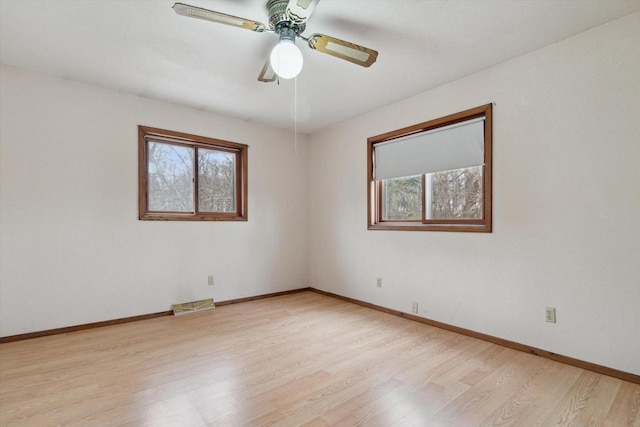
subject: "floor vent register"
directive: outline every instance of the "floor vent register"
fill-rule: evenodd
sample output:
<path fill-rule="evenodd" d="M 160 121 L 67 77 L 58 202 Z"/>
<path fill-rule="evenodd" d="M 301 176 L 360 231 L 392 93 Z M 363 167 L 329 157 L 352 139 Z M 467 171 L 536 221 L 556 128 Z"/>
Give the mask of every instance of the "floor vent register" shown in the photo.
<path fill-rule="evenodd" d="M 172 309 L 175 316 L 178 316 L 193 313 L 209 310 L 215 309 L 215 304 L 213 298 L 206 299 L 197 301 L 175 304 L 172 305 Z"/>

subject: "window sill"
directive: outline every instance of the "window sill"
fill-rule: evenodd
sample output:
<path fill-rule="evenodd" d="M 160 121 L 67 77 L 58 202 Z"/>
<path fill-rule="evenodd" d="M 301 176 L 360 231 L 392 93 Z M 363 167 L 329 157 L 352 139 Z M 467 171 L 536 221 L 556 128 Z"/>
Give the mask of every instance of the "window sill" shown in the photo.
<path fill-rule="evenodd" d="M 440 225 L 432 224 L 422 224 L 418 222 L 392 222 L 377 223 L 368 225 L 368 230 L 383 230 L 406 231 L 437 231 L 460 232 L 471 232 L 492 233 L 491 224 L 444 224 Z"/>
<path fill-rule="evenodd" d="M 247 216 L 237 216 L 233 215 L 225 216 L 196 215 L 154 214 L 147 214 L 139 217 L 140 220 L 159 221 L 247 221 Z"/>

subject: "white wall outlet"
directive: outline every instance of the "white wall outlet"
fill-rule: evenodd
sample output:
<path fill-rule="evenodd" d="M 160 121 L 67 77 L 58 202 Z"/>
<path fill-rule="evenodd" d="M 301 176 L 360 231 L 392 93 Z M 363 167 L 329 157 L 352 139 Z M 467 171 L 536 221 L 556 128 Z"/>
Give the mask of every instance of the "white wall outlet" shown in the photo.
<path fill-rule="evenodd" d="M 208 286 L 214 286 L 214 275 L 209 275 L 208 278 Z"/>
<path fill-rule="evenodd" d="M 412 306 L 411 311 L 413 314 L 418 314 L 418 302 L 412 302 Z"/>
<path fill-rule="evenodd" d="M 555 308 L 551 307 L 546 307 L 545 310 L 545 321 L 548 322 L 552 323 L 556 323 L 556 312 Z"/>
<path fill-rule="evenodd" d="M 378 288 L 382 288 L 382 277 L 377 277 L 377 286 Z"/>

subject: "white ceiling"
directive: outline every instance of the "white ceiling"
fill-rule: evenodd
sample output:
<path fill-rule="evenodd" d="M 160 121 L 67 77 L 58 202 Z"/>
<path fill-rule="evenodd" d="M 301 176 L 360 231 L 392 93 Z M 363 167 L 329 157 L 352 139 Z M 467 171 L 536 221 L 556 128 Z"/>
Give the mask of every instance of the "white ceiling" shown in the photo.
<path fill-rule="evenodd" d="M 264 84 L 256 79 L 278 37 L 269 33 L 258 33 L 177 15 L 172 10 L 173 0 L 55 0 L 0 0 L 0 62 L 7 65 L 265 124 L 285 129 L 293 129 L 295 105 L 299 132 L 310 133 L 553 43 L 609 21 L 640 10 L 640 0 L 479 0 L 437 1 L 403 0 L 321 0 L 309 22 L 304 36 L 319 32 L 379 50 L 378 61 L 367 69 L 309 49 L 299 40 L 305 60 L 303 71 L 297 79 L 297 104 L 294 103 L 294 81 Z M 267 23 L 266 0 L 180 0 L 185 3 Z"/>

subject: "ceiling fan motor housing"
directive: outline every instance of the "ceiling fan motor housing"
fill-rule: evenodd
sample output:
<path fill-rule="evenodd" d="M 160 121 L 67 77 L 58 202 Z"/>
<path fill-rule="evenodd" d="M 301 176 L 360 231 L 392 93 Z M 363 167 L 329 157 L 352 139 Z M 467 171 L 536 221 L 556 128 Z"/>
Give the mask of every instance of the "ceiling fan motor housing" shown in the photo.
<path fill-rule="evenodd" d="M 269 0 L 266 7 L 269 15 L 269 27 L 279 34 L 281 29 L 286 28 L 293 29 L 297 35 L 304 31 L 306 26 L 304 23 L 300 24 L 297 24 L 291 21 L 287 15 L 288 0 Z"/>

